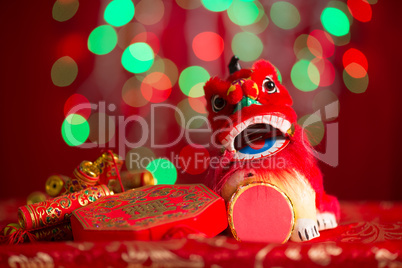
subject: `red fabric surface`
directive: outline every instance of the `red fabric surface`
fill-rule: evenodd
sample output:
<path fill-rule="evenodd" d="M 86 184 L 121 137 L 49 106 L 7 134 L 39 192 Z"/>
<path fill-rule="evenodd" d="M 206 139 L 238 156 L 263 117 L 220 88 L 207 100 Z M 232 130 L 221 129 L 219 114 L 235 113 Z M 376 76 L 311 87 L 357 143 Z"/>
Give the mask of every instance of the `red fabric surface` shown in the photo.
<path fill-rule="evenodd" d="M 212 238 L 204 238 L 197 236 L 191 236 L 186 239 L 175 239 L 156 242 L 132 241 L 97 242 L 59 242 L 16 245 L 0 245 L 0 267 L 70 267 L 75 266 L 108 267 L 270 267 L 274 266 L 283 267 L 402 267 L 402 203 L 380 202 L 341 202 L 341 219 L 340 226 L 336 229 L 322 232 L 320 237 L 311 241 L 302 243 L 289 242 L 283 245 L 273 244 L 238 242 L 232 238 L 223 235 Z M 16 208 L 22 203 L 14 200 L 0 202 L 1 225 L 16 220 Z"/>

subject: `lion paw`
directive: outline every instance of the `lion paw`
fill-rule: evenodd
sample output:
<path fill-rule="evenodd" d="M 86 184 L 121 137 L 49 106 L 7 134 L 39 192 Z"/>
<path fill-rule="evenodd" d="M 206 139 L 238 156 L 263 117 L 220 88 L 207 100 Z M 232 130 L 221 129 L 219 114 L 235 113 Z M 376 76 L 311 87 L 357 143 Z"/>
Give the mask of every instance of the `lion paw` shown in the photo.
<path fill-rule="evenodd" d="M 317 216 L 317 222 L 319 230 L 319 231 L 328 229 L 332 229 L 338 226 L 337 223 L 335 215 L 333 213 L 327 212 L 319 213 L 318 211 Z"/>
<path fill-rule="evenodd" d="M 303 241 L 307 241 L 320 236 L 317 225 L 316 221 L 312 219 L 298 219 L 296 222 L 295 227 L 292 233 L 291 240 L 299 242 Z"/>

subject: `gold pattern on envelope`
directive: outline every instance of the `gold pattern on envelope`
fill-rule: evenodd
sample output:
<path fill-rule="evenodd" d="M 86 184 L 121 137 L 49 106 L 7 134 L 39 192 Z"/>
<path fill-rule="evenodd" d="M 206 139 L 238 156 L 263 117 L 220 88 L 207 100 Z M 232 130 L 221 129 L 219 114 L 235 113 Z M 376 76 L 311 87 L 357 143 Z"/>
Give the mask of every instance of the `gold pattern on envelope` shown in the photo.
<path fill-rule="evenodd" d="M 162 185 L 160 186 L 147 186 L 127 191 L 116 196 L 109 196 L 100 201 L 94 203 L 89 207 L 77 210 L 74 213 L 85 229 L 113 229 L 113 227 L 140 228 L 148 228 L 152 225 L 156 224 L 158 225 L 174 221 L 180 218 L 192 217 L 199 214 L 207 207 L 210 202 L 214 202 L 218 196 L 203 185 L 182 185 L 178 188 L 172 185 Z M 117 211 L 121 211 L 120 215 Z M 114 215 L 109 215 L 110 212 Z"/>
<path fill-rule="evenodd" d="M 140 203 L 131 205 L 132 204 L 126 206 L 122 208 L 122 210 L 131 216 L 130 220 L 140 219 L 146 217 L 158 216 L 163 214 L 168 211 L 172 211 L 176 210 L 176 206 L 171 206 L 169 207 L 165 204 L 169 201 L 167 200 L 154 200 L 156 201 L 144 202 Z"/>

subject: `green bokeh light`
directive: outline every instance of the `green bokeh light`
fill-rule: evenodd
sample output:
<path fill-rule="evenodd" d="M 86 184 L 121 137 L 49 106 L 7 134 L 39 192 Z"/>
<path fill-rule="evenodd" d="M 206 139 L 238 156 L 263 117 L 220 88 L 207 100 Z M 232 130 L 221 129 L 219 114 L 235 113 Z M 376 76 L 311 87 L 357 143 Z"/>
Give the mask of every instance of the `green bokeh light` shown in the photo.
<path fill-rule="evenodd" d="M 259 15 L 259 9 L 255 3 L 253 2 L 246 2 L 239 0 L 234 0 L 233 4 L 229 7 L 227 11 L 229 17 L 232 22 L 238 25 L 243 26 L 250 25 L 254 23 L 257 19 Z"/>
<path fill-rule="evenodd" d="M 314 146 L 320 144 L 324 137 L 325 133 L 325 126 L 321 119 L 321 117 L 315 114 L 309 114 L 302 117 L 297 121 L 298 125 L 302 126 L 306 131 L 307 137 L 311 145 Z"/>
<path fill-rule="evenodd" d="M 326 31 L 335 36 L 343 36 L 349 33 L 350 27 L 350 23 L 348 18 L 344 12 L 336 8 L 330 7 L 326 7 L 323 11 L 321 15 L 321 20 L 322 24 Z"/>
<path fill-rule="evenodd" d="M 232 3 L 234 1 L 232 0 L 201 0 L 205 8 L 211 11 L 216 12 L 220 12 L 228 9 Z"/>
<path fill-rule="evenodd" d="M 300 90 L 305 92 L 310 91 L 317 89 L 320 81 L 320 75 L 319 71 L 315 65 L 309 61 L 305 60 L 300 60 L 292 67 L 291 74 L 291 79 L 294 86 Z"/>
<path fill-rule="evenodd" d="M 104 13 L 104 18 L 106 22 L 114 26 L 119 27 L 124 25 L 131 21 L 134 17 L 135 9 L 133 2 L 130 0 L 112 0 L 107 6 Z"/>
<path fill-rule="evenodd" d="M 203 68 L 199 66 L 190 66 L 182 71 L 179 78 L 179 85 L 182 92 L 187 96 L 189 96 L 195 98 L 203 96 L 203 91 L 195 90 L 197 91 L 191 91 L 192 88 L 200 83 L 206 84 L 205 83 L 210 77 L 209 73 Z"/>
<path fill-rule="evenodd" d="M 348 74 L 346 70 L 344 70 L 343 73 L 343 78 L 345 85 L 351 92 L 356 93 L 358 94 L 363 93 L 367 90 L 369 82 L 369 78 L 367 73 L 363 78 L 354 78 Z"/>
<path fill-rule="evenodd" d="M 263 45 L 259 37 L 252 33 L 248 32 L 240 32 L 235 35 L 231 43 L 233 54 L 239 57 L 241 61 L 252 61 L 257 59 L 261 54 L 263 50 Z"/>
<path fill-rule="evenodd" d="M 68 56 L 64 56 L 56 61 L 53 65 L 51 71 L 51 78 L 54 85 L 61 87 L 63 87 L 71 85 L 75 80 L 78 74 L 78 66 L 76 62 L 70 57 Z"/>
<path fill-rule="evenodd" d="M 131 45 L 126 48 L 122 55 L 121 61 L 124 68 L 128 71 L 134 73 L 140 73 L 148 71 L 154 63 L 154 54 L 152 48 L 147 44 L 142 42 L 138 42 Z"/>
<path fill-rule="evenodd" d="M 163 184 L 167 184 L 172 185 L 176 182 L 177 178 L 177 171 L 175 166 L 169 160 L 161 158 L 154 160 L 148 164 L 146 168 L 148 171 L 152 173 L 153 177 L 157 180 L 157 185 Z"/>
<path fill-rule="evenodd" d="M 55 1 L 54 6 L 53 4 L 52 14 L 53 18 L 57 21 L 62 22 L 66 21 L 72 18 L 76 13 L 79 7 L 79 3 L 78 0 L 74 0 L 70 1 Z"/>
<path fill-rule="evenodd" d="M 61 130 L 64 141 L 70 146 L 78 146 L 82 144 L 86 141 L 88 137 L 90 132 L 90 128 L 88 123 L 86 119 L 80 115 L 76 114 L 70 114 L 63 122 Z"/>
<path fill-rule="evenodd" d="M 203 126 L 207 122 L 206 115 L 207 114 L 202 114 L 197 112 L 191 105 L 190 100 L 190 98 L 187 98 L 178 103 L 176 107 L 177 109 L 175 112 L 175 117 L 176 121 L 182 128 L 187 129 L 197 129 Z"/>
<path fill-rule="evenodd" d="M 277 73 L 278 79 L 278 80 L 282 85 L 282 76 L 279 70 L 275 65 L 274 67 Z"/>
<path fill-rule="evenodd" d="M 286 29 L 286 30 L 295 28 L 300 22 L 300 15 L 298 10 L 293 4 L 283 1 L 278 1 L 280 2 L 275 2 L 272 6 L 270 11 L 270 15 L 271 19 L 279 28 Z"/>
<path fill-rule="evenodd" d="M 99 26 L 92 31 L 89 36 L 88 41 L 88 49 L 93 53 L 99 55 L 103 55 L 108 53 L 112 51 L 115 47 L 117 43 L 117 36 L 116 32 L 113 28 L 112 26 L 106 25 L 101 25 L 103 26 Z"/>

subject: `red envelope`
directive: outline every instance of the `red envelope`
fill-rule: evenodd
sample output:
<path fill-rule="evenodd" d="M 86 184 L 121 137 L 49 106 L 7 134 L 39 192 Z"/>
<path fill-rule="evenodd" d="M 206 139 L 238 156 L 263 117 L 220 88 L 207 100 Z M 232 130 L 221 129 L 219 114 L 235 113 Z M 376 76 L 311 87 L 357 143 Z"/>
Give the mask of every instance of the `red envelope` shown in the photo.
<path fill-rule="evenodd" d="M 208 237 L 213 237 L 227 228 L 227 215 L 224 200 L 210 189 L 201 184 L 191 184 L 189 185 L 152 185 L 146 186 L 103 198 L 85 207 L 75 210 L 71 219 L 74 241 L 130 240 L 157 240 L 175 237 L 182 237 L 190 233 L 201 233 Z"/>

